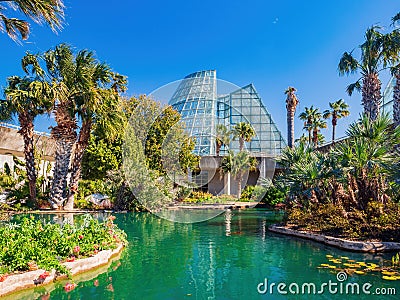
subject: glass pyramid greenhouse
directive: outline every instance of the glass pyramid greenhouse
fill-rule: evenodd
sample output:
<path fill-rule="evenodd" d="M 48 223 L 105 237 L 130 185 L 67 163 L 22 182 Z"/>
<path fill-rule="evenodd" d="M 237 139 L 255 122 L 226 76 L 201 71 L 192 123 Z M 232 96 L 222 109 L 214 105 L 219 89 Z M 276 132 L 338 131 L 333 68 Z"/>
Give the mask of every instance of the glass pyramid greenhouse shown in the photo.
<path fill-rule="evenodd" d="M 250 143 L 246 143 L 246 149 L 256 155 L 273 157 L 279 155 L 281 151 L 286 145 L 281 133 L 278 129 L 271 116 L 263 104 L 254 86 L 251 84 L 233 91 L 227 94 L 219 96 L 217 89 L 217 79 L 215 70 L 208 70 L 193 73 L 187 76 L 182 80 L 169 102 L 170 105 L 182 114 L 182 120 L 185 124 L 187 132 L 196 139 L 195 154 L 202 156 L 215 155 L 215 129 L 218 124 L 223 124 L 232 130 L 234 125 L 240 122 L 246 122 L 251 124 L 256 132 L 256 136 Z M 228 148 L 236 151 L 240 148 L 237 140 L 233 140 Z M 228 149 L 222 148 L 221 155 Z"/>

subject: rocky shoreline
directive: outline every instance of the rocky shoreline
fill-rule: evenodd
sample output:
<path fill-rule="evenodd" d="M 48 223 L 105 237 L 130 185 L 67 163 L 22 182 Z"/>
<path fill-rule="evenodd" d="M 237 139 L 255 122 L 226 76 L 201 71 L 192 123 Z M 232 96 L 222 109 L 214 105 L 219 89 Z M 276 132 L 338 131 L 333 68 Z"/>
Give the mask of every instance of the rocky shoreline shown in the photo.
<path fill-rule="evenodd" d="M 296 230 L 287 227 L 274 224 L 268 227 L 268 230 L 272 232 L 302 238 L 311 240 L 342 249 L 350 251 L 359 252 L 370 252 L 374 253 L 379 252 L 389 252 L 400 251 L 400 243 L 392 242 L 384 242 L 362 241 L 354 241 L 336 237 L 328 236 L 322 234 L 318 234 L 306 231 Z"/>
<path fill-rule="evenodd" d="M 2 297 L 19 291 L 33 288 L 49 284 L 58 280 L 67 278 L 67 275 L 57 275 L 55 271 L 48 272 L 42 269 L 37 269 L 39 270 L 30 271 L 18 274 L 9 274 L 0 284 L 0 297 Z M 72 276 L 87 272 L 109 264 L 113 258 L 117 257 L 122 252 L 124 245 L 120 243 L 116 249 L 104 250 L 91 257 L 75 260 L 77 261 L 63 263 L 71 272 Z"/>

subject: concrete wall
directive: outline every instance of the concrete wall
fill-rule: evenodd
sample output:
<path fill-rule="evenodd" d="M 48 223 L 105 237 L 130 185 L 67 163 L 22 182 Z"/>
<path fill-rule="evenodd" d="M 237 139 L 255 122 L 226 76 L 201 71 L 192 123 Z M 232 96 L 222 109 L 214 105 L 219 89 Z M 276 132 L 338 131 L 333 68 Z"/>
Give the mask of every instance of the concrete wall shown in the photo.
<path fill-rule="evenodd" d="M 22 136 L 18 133 L 18 129 L 5 127 L 0 124 L 0 170 L 3 170 L 5 163 L 8 163 L 12 171 L 14 169 L 14 165 L 13 156 L 17 156 L 20 160 L 24 161 L 24 145 Z M 54 164 L 55 145 L 55 141 L 51 138 L 45 135 L 35 134 L 34 137 L 34 142 L 36 149 L 40 156 L 43 160 L 39 164 L 40 169 L 39 174 L 43 174 L 43 171 L 45 171 L 49 163 Z"/>
<path fill-rule="evenodd" d="M 19 134 L 17 129 L 4 127 L 0 125 L 0 155 L 6 155 L 10 156 L 14 155 L 20 158 L 24 157 L 23 150 L 24 152 L 24 145 L 22 136 Z M 34 142 L 36 149 L 39 153 L 43 153 L 43 159 L 50 161 L 54 161 L 55 147 L 55 142 L 52 138 L 43 135 L 35 134 L 34 137 Z"/>

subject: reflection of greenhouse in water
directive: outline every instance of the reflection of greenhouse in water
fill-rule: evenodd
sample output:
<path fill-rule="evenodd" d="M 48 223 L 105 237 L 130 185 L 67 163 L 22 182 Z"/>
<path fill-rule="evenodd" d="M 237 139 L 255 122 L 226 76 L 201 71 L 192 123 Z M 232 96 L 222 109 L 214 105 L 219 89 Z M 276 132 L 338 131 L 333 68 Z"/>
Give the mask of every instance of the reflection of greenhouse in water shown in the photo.
<path fill-rule="evenodd" d="M 185 77 L 181 82 L 169 102 L 171 106 L 181 113 L 183 122 L 185 123 L 187 132 L 196 139 L 195 153 L 202 156 L 215 155 L 215 129 L 218 124 L 223 124 L 231 130 L 235 124 L 242 122 L 246 122 L 251 124 L 256 132 L 256 136 L 250 143 L 246 143 L 247 149 L 252 152 L 267 156 L 272 156 L 279 155 L 286 144 L 281 134 L 254 87 L 252 84 L 243 87 L 224 95 L 218 96 L 216 70 L 208 70 L 193 73 Z M 239 143 L 235 140 L 229 145 L 229 149 L 239 150 Z M 222 148 L 222 153 L 226 150 Z"/>

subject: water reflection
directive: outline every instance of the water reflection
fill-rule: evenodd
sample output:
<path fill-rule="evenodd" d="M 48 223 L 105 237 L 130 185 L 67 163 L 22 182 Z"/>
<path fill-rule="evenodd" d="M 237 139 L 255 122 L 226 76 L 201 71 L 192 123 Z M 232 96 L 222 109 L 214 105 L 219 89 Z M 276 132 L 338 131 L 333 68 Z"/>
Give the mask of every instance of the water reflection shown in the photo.
<path fill-rule="evenodd" d="M 355 260 L 379 261 L 390 257 L 390 254 L 381 255 L 352 253 L 304 240 L 274 234 L 267 231 L 267 226 L 280 218 L 276 213 L 264 210 L 254 210 L 234 211 L 228 210 L 222 215 L 202 223 L 190 224 L 174 223 L 146 213 L 118 214 L 115 222 L 128 233 L 129 245 L 122 255 L 118 268 L 109 267 L 108 271 L 90 280 L 78 283 L 78 288 L 67 294 L 61 287 L 51 292 L 51 299 L 264 299 L 268 297 L 257 294 L 257 284 L 267 278 L 269 282 L 299 282 L 312 281 L 316 283 L 326 282 L 335 278 L 335 274 L 315 268 L 321 263 L 326 262 L 325 254 L 348 256 Z M 350 280 L 362 283 L 367 281 L 376 286 L 396 286 L 400 293 L 400 284 L 396 282 L 383 282 L 380 276 L 367 276 L 350 277 Z M 69 216 L 40 216 L 56 221 L 71 221 Z M 342 299 L 340 295 L 321 295 L 315 299 Z M 295 299 L 313 299 L 308 295 L 297 295 Z M 82 215 L 74 215 L 74 222 L 80 222 Z M 109 214 L 97 214 L 96 218 L 106 218 Z M 280 299 L 279 295 L 272 295 L 270 299 Z M 359 299 L 359 297 L 345 296 L 349 299 Z"/>

